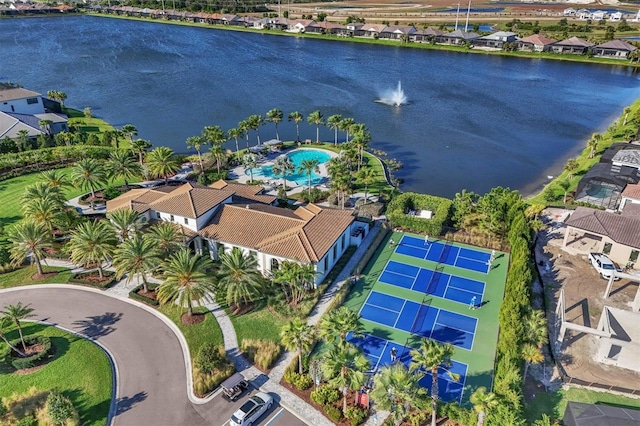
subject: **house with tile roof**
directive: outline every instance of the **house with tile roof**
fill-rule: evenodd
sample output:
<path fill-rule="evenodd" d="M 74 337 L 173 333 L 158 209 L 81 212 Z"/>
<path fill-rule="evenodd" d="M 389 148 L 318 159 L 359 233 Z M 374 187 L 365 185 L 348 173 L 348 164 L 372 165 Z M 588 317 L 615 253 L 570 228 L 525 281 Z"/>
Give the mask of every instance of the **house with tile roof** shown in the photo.
<path fill-rule="evenodd" d="M 417 31 L 415 27 L 411 26 L 395 25 L 387 26 L 384 30 L 380 32 L 379 37 L 381 39 L 396 40 L 400 41 L 404 40 L 408 41 L 413 34 Z"/>
<path fill-rule="evenodd" d="M 640 252 L 640 204 L 629 204 L 619 213 L 610 212 L 584 207 L 578 207 L 565 222 L 566 229 L 562 247 L 580 246 L 585 241 L 594 241 L 594 245 L 590 246 L 589 251 L 606 253 L 614 262 L 624 265 L 628 262 L 637 262 Z"/>
<path fill-rule="evenodd" d="M 503 31 L 499 31 L 494 33 L 478 38 L 472 41 L 473 47 L 479 47 L 487 49 L 494 49 L 499 50 L 503 49 L 505 43 L 514 43 L 517 39 L 517 34 L 512 32 Z"/>
<path fill-rule="evenodd" d="M 627 184 L 621 194 L 621 200 L 618 209 L 619 212 L 621 212 L 628 206 L 632 204 L 636 204 L 640 206 L 640 183 L 633 184 Z"/>
<path fill-rule="evenodd" d="M 558 40 L 548 38 L 539 34 L 533 34 L 533 35 L 520 39 L 516 41 L 517 50 L 533 52 L 545 52 L 550 50 L 552 45 Z"/>
<path fill-rule="evenodd" d="M 208 187 L 192 183 L 187 183 L 178 187 L 163 186 L 150 188 L 133 189 L 107 203 L 107 212 L 128 208 L 139 212 L 145 221 L 165 221 L 173 223 L 180 227 L 188 238 L 187 243 L 192 250 L 199 252 L 208 251 L 214 260 L 221 251 L 228 252 L 236 248 L 257 258 L 260 271 L 268 276 L 285 261 L 313 264 L 317 272 L 316 284 L 320 283 L 350 245 L 360 245 L 368 229 L 366 224 L 356 221 L 350 211 L 322 208 L 313 204 L 299 207 L 295 210 L 272 206 L 275 197 L 262 194 L 262 187 L 219 180 Z"/>
<path fill-rule="evenodd" d="M 627 59 L 629 56 L 629 54 L 638 48 L 624 41 L 620 40 L 612 40 L 605 43 L 597 45 L 592 49 L 594 56 L 599 57 L 611 58 L 616 59 Z"/>
<path fill-rule="evenodd" d="M 378 38 L 381 32 L 384 31 L 387 26 L 383 24 L 364 24 L 358 29 L 354 31 L 354 36 L 358 37 L 373 38 Z"/>
<path fill-rule="evenodd" d="M 480 35 L 473 32 L 467 32 L 460 30 L 455 30 L 455 31 L 436 36 L 434 41 L 438 44 L 455 45 L 464 45 L 468 43 L 472 43 L 476 39 L 480 38 Z"/>
<path fill-rule="evenodd" d="M 411 41 L 419 42 L 424 43 L 429 43 L 434 40 L 436 36 L 444 34 L 444 31 L 439 30 L 431 27 L 427 27 L 429 28 L 415 31 L 410 37 Z"/>
<path fill-rule="evenodd" d="M 595 44 L 577 37 L 570 37 L 570 38 L 557 42 L 551 46 L 551 50 L 553 53 L 570 54 L 587 54 L 589 51 Z"/>

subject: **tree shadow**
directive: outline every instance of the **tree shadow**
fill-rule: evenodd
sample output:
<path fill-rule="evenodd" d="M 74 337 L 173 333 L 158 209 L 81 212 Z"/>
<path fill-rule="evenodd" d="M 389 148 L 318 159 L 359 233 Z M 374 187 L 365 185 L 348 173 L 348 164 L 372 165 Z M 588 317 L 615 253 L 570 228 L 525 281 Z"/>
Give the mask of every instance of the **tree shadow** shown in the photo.
<path fill-rule="evenodd" d="M 87 319 L 74 321 L 73 325 L 80 329 L 80 332 L 93 339 L 105 336 L 116 330 L 112 325 L 119 321 L 123 314 L 119 313 L 108 312 L 102 315 L 86 317 Z"/>
<path fill-rule="evenodd" d="M 121 397 L 116 400 L 116 416 L 130 410 L 138 403 L 144 401 L 147 397 L 147 393 L 143 391 L 130 397 L 126 396 Z"/>

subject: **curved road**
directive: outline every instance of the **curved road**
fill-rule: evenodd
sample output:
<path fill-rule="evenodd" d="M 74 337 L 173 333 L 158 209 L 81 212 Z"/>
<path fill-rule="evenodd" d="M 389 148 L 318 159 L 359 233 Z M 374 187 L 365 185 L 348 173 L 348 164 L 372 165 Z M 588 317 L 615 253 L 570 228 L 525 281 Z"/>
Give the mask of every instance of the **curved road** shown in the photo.
<path fill-rule="evenodd" d="M 19 302 L 31 303 L 35 314 L 34 320 L 45 321 L 94 338 L 109 351 L 115 362 L 117 370 L 117 409 L 113 425 L 199 425 L 219 423 L 221 419 L 203 406 L 197 406 L 190 402 L 187 393 L 187 379 L 182 349 L 177 337 L 168 326 L 150 312 L 116 298 L 85 289 L 61 288 L 33 288 L 23 287 L 0 292 L 0 306 Z"/>

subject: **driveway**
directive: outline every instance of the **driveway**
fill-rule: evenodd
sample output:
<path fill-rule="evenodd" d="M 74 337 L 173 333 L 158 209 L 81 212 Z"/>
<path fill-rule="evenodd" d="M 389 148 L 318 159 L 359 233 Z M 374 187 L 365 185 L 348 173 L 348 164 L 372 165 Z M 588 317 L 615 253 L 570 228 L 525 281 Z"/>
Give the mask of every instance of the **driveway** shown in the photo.
<path fill-rule="evenodd" d="M 206 425 L 219 424 L 221 419 L 213 412 L 190 402 L 187 393 L 187 379 L 183 354 L 180 343 L 173 331 L 156 316 L 145 310 L 124 301 L 93 291 L 70 288 L 33 288 L 25 287 L 0 292 L 0 307 L 19 302 L 30 303 L 35 310 L 33 319 L 55 324 L 70 330 L 82 333 L 95 339 L 109 351 L 115 361 L 118 379 L 116 399 L 117 409 L 113 425 Z"/>

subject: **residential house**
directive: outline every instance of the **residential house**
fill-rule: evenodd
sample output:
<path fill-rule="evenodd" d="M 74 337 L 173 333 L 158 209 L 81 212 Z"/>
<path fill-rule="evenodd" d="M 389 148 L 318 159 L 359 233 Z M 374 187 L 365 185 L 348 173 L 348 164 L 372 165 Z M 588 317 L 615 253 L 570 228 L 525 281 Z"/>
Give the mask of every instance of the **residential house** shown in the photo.
<path fill-rule="evenodd" d="M 583 55 L 588 53 L 590 49 L 594 46 L 594 44 L 586 40 L 581 39 L 577 37 L 573 37 L 557 42 L 551 46 L 551 50 L 553 53 L 572 54 L 579 54 Z"/>
<path fill-rule="evenodd" d="M 308 19 L 297 19 L 290 22 L 287 31 L 290 32 L 305 33 L 309 29 L 315 25 L 315 21 Z"/>
<path fill-rule="evenodd" d="M 345 30 L 342 31 L 342 35 L 350 37 L 353 37 L 356 33 L 356 32 L 365 24 L 356 22 L 352 22 L 345 25 Z"/>
<path fill-rule="evenodd" d="M 624 189 L 621 195 L 621 200 L 618 209 L 619 212 L 623 211 L 628 205 L 635 204 L 640 205 L 640 183 L 634 184 L 627 184 Z"/>
<path fill-rule="evenodd" d="M 562 420 L 562 424 L 566 426 L 590 426 L 594 425 L 605 426 L 631 426 L 640 424 L 640 410 L 629 408 L 597 403 L 597 404 L 568 401 L 566 407 Z M 630 341 L 628 344 L 631 350 L 635 350 L 635 344 Z M 616 351 L 616 356 L 620 353 Z"/>
<path fill-rule="evenodd" d="M 596 46 L 592 49 L 593 55 L 597 57 L 601 57 L 619 59 L 627 59 L 631 53 L 638 48 L 624 41 L 620 40 L 612 40 L 605 43 Z"/>
<path fill-rule="evenodd" d="M 0 83 L 0 111 L 9 113 L 30 114 L 38 114 L 45 113 L 45 110 L 41 94 L 36 92 L 6 83 Z"/>
<path fill-rule="evenodd" d="M 512 32 L 499 31 L 492 34 L 484 36 L 473 40 L 472 43 L 474 47 L 478 47 L 490 49 L 502 50 L 506 42 L 507 43 L 514 43 L 517 39 L 517 34 Z"/>
<path fill-rule="evenodd" d="M 539 52 L 545 52 L 550 50 L 552 45 L 557 41 L 549 38 L 539 34 L 533 34 L 533 35 L 517 40 L 516 43 L 517 49 L 522 51 Z"/>
<path fill-rule="evenodd" d="M 592 18 L 592 12 L 587 9 L 580 9 L 576 11 L 575 15 L 578 19 L 583 20 L 593 19 Z"/>
<path fill-rule="evenodd" d="M 434 41 L 438 44 L 455 45 L 465 45 L 472 42 L 481 36 L 477 34 L 472 32 L 467 32 L 460 30 L 455 30 L 455 31 L 436 36 Z"/>
<path fill-rule="evenodd" d="M 444 34 L 444 31 L 438 30 L 431 27 L 422 30 L 418 30 L 411 35 L 411 41 L 423 43 L 430 43 L 434 41 L 435 37 Z"/>
<path fill-rule="evenodd" d="M 394 26 L 388 26 L 380 32 L 379 37 L 381 39 L 395 40 L 402 41 L 410 41 L 411 37 L 417 30 L 412 26 L 392 25 Z"/>
<path fill-rule="evenodd" d="M 605 19 L 607 15 L 607 12 L 600 10 L 596 10 L 598 11 L 592 12 L 591 17 L 592 20 L 597 22 Z"/>
<path fill-rule="evenodd" d="M 572 8 L 568 8 L 563 11 L 563 16 L 575 16 L 576 12 L 576 9 Z"/>
<path fill-rule="evenodd" d="M 622 20 L 623 16 L 622 12 L 618 11 L 617 12 L 611 13 L 609 16 L 609 21 L 612 22 L 617 22 Z"/>
<path fill-rule="evenodd" d="M 266 275 L 272 274 L 284 261 L 313 264 L 317 272 L 315 284 L 321 283 L 350 245 L 360 245 L 368 229 L 367 224 L 356 221 L 349 210 L 325 209 L 312 204 L 292 210 L 271 205 L 276 197 L 263 195 L 261 187 L 218 181 L 208 187 L 191 183 L 176 187 L 165 186 L 142 189 L 134 189 L 106 203 L 108 212 L 124 208 L 133 209 L 141 214 L 145 221 L 158 220 L 171 222 L 179 226 L 187 239 L 187 243 L 192 250 L 202 253 L 208 251 L 211 257 L 216 258 L 221 251 L 228 252 L 236 247 L 256 258 L 260 271 Z"/>
<path fill-rule="evenodd" d="M 382 24 L 363 24 L 360 28 L 356 30 L 354 36 L 358 37 L 371 38 L 378 38 L 381 32 L 385 30 L 386 25 Z"/>
<path fill-rule="evenodd" d="M 345 26 L 338 24 L 326 21 L 321 22 L 315 23 L 311 28 L 314 30 L 312 31 L 320 34 L 339 35 L 343 35 L 347 32 Z"/>

